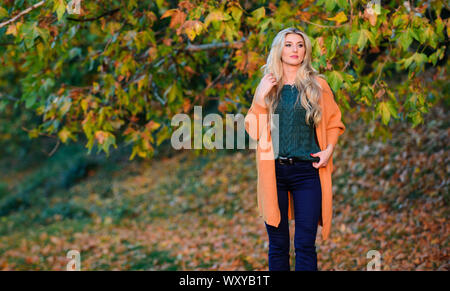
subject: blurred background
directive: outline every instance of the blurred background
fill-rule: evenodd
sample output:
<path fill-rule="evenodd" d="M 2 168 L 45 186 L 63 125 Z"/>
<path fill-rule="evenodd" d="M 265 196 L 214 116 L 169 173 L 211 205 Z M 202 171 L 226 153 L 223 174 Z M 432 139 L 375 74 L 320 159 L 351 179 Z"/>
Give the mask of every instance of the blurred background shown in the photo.
<path fill-rule="evenodd" d="M 380 270 L 449 270 L 449 264 L 449 113 L 448 51 L 449 9 L 446 1 L 310 1 L 47 1 L 3 0 L 0 6 L 0 270 L 66 270 L 69 260 L 66 255 L 71 249 L 80 251 L 80 270 L 268 270 L 268 239 L 264 224 L 257 211 L 255 151 L 251 149 L 174 149 L 169 141 L 175 128 L 170 122 L 175 114 L 184 113 L 193 118 L 193 106 L 202 106 L 202 114 L 246 114 L 262 74 L 260 68 L 265 62 L 273 37 L 283 28 L 294 26 L 306 32 L 312 40 L 314 67 L 326 76 L 341 110 L 346 129 L 334 151 L 333 194 L 333 222 L 330 238 L 324 242 L 317 231 L 318 270 L 366 270 L 370 260 L 366 255 L 369 250 L 377 250 L 381 256 Z M 291 268 L 294 269 L 293 224 L 291 220 Z"/>

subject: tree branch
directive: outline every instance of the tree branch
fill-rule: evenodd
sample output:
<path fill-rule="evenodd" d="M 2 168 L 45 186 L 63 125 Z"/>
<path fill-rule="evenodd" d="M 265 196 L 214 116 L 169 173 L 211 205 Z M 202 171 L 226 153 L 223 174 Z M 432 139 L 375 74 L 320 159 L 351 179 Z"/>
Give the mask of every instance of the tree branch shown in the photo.
<path fill-rule="evenodd" d="M 245 41 L 245 37 L 243 37 L 240 41 L 236 41 L 231 43 L 227 42 L 219 43 L 203 44 L 197 45 L 190 44 L 186 46 L 185 50 L 190 51 L 212 50 L 215 49 L 219 48 L 236 47 L 241 47 Z"/>
<path fill-rule="evenodd" d="M 300 21 L 310 24 L 320 27 L 325 28 L 336 28 L 340 27 L 344 25 L 346 25 L 346 23 L 344 23 L 336 25 L 324 25 L 315 23 L 302 19 L 300 19 Z"/>
<path fill-rule="evenodd" d="M 96 17 L 95 17 L 80 19 L 69 17 L 65 18 L 68 20 L 76 21 L 79 22 L 83 22 L 94 21 L 106 16 L 115 14 L 117 12 L 121 9 L 120 8 L 116 8 L 116 9 L 111 10 L 104 13 Z"/>
<path fill-rule="evenodd" d="M 56 144 L 50 153 L 48 153 L 44 152 L 49 156 L 52 156 L 55 152 L 59 146 L 60 144 L 60 139 L 58 139 Z"/>
<path fill-rule="evenodd" d="M 2 94 L 0 94 L 0 99 L 5 99 L 13 101 L 18 101 L 21 100 L 12 96 L 5 96 Z"/>
<path fill-rule="evenodd" d="M 44 0 L 42 1 L 41 1 L 28 8 L 21 12 L 19 14 L 7 21 L 2 23 L 0 23 L 0 28 L 1 28 L 13 22 L 22 16 L 41 6 L 45 3 L 45 0 Z"/>

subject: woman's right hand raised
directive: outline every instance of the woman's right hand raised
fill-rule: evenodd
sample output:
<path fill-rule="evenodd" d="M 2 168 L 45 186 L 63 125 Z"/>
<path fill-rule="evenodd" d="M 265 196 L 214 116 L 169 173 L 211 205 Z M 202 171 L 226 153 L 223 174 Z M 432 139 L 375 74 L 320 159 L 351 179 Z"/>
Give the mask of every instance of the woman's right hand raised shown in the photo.
<path fill-rule="evenodd" d="M 277 83 L 276 79 L 271 72 L 268 74 L 264 75 L 259 84 L 255 95 L 255 101 L 261 105 L 265 107 L 265 103 L 264 99 L 272 89 Z"/>

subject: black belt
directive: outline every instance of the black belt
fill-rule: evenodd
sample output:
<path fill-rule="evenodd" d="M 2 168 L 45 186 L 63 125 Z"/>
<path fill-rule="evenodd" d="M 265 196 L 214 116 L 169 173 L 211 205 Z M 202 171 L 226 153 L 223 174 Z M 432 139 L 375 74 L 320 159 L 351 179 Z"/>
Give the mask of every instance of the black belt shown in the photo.
<path fill-rule="evenodd" d="M 291 164 L 291 165 L 295 163 L 296 162 L 307 162 L 309 161 L 305 161 L 297 157 L 283 157 L 279 156 L 276 160 L 277 161 L 281 164 Z"/>

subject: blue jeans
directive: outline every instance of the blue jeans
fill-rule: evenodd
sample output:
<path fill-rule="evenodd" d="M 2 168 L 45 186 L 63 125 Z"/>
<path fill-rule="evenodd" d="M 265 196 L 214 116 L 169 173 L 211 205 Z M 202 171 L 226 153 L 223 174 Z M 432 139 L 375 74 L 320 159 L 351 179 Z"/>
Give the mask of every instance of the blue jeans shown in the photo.
<path fill-rule="evenodd" d="M 322 199 L 319 173 L 318 169 L 314 168 L 311 161 L 303 161 L 292 164 L 280 164 L 275 160 L 278 201 L 281 217 L 281 221 L 278 227 L 271 226 L 264 222 L 266 227 L 269 239 L 269 245 L 268 258 L 270 271 L 281 270 L 290 271 L 289 251 L 290 247 L 290 241 L 288 217 L 288 190 L 290 190 L 293 196 L 294 205 L 295 227 L 294 245 L 295 247 L 295 271 L 306 270 L 317 271 L 317 255 L 315 246 L 315 242 L 318 224 L 321 212 L 321 203 Z"/>

